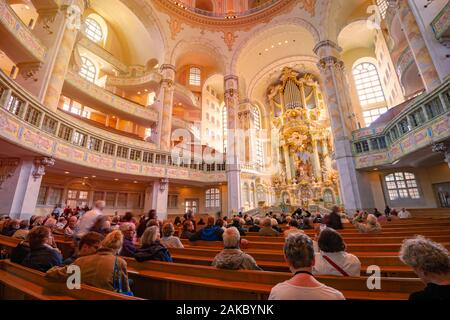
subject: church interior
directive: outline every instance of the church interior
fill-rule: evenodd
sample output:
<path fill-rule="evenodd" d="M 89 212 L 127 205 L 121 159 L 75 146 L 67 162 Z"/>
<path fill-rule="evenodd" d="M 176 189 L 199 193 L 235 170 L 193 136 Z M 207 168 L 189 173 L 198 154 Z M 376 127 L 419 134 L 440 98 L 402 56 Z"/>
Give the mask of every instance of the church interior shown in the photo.
<path fill-rule="evenodd" d="M 450 297 L 450 142 L 450 2 L 439 0 L 0 0 L 0 299 L 39 300 L 132 300 L 235 299 L 239 300 L 302 299 L 304 294 L 276 284 L 312 277 L 339 292 L 314 292 L 305 299 L 406 300 L 422 289 L 427 294 L 441 286 L 440 297 Z M 361 271 L 356 276 L 338 264 L 333 273 L 319 273 L 320 259 L 311 264 L 291 261 L 292 247 L 301 242 L 307 247 L 325 242 L 327 228 L 345 243 L 343 250 L 358 260 Z M 95 228 L 103 239 L 95 257 L 117 240 L 121 246 L 115 252 L 114 272 L 107 275 L 111 290 L 94 280 L 84 280 L 93 261 L 82 251 L 85 236 Z M 447 268 L 431 280 L 409 262 L 418 242 L 442 253 Z M 81 269 L 81 286 L 76 291 L 50 277 L 70 256 Z M 44 269 L 31 267 L 36 246 L 34 237 L 46 239 L 39 250 L 57 250 L 61 261 Z M 381 289 L 367 288 L 368 266 L 379 266 Z M 218 267 L 220 255 L 246 257 L 238 268 Z M 24 264 L 12 262 L 20 246 L 28 249 Z M 158 258 L 140 261 L 157 242 Z M 127 241 L 139 253 L 123 256 Z M 116 269 L 123 273 L 120 289 L 116 288 Z M 259 233 L 266 227 L 277 232 L 273 237 Z M 325 255 L 320 247 L 314 255 Z M 335 213 L 341 221 L 332 222 Z"/>

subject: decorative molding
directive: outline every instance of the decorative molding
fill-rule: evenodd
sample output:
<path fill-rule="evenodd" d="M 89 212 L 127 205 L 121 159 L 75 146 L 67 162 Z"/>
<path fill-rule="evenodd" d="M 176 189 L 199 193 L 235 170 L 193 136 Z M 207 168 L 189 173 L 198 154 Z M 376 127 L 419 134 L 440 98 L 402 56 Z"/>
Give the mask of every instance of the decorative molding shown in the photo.
<path fill-rule="evenodd" d="M 47 157 L 44 157 L 40 158 L 36 158 L 34 161 L 35 169 L 32 174 L 33 177 L 35 181 L 41 178 L 45 175 L 45 168 L 51 166 L 55 165 L 55 159 Z"/>
<path fill-rule="evenodd" d="M 232 51 L 233 47 L 233 45 L 238 37 L 238 36 L 235 35 L 234 32 L 230 31 L 224 31 L 224 35 L 222 38 L 227 46 L 228 46 L 229 51 Z"/>
<path fill-rule="evenodd" d="M 26 80 L 32 79 L 35 82 L 39 81 L 38 80 L 37 75 L 39 71 L 42 66 L 42 63 L 38 62 L 30 62 L 26 63 L 20 63 L 16 66 L 18 67 L 23 78 Z"/>
<path fill-rule="evenodd" d="M 175 40 L 177 35 L 182 31 L 185 29 L 182 26 L 182 24 L 179 19 L 178 19 L 171 16 L 169 20 L 167 20 L 171 34 L 171 39 L 174 40 Z"/>

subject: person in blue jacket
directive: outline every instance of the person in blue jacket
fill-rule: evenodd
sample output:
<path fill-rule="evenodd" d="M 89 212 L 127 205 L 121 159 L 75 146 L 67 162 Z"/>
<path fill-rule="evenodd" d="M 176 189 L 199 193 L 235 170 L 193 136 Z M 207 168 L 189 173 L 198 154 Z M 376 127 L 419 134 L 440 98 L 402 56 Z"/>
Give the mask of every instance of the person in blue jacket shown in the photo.
<path fill-rule="evenodd" d="M 194 234 L 189 240 L 194 242 L 195 241 L 222 241 L 222 235 L 224 231 L 221 227 L 215 225 L 215 221 L 214 217 L 210 216 L 209 216 L 207 220 L 207 226 L 203 228 Z"/>

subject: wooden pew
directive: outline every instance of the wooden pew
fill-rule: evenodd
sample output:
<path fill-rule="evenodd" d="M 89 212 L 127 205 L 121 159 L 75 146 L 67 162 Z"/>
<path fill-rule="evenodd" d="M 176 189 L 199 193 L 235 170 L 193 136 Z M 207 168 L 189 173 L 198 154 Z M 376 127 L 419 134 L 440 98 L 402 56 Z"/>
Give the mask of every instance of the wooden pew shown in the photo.
<path fill-rule="evenodd" d="M 377 244 L 369 243 L 365 244 L 357 243 L 347 244 L 347 251 L 358 255 L 362 253 L 370 253 L 370 252 L 378 254 L 379 253 L 398 253 L 400 249 L 401 245 L 400 243 L 391 243 Z M 283 247 L 283 243 L 263 242 L 254 242 L 248 244 L 248 249 L 259 251 L 277 251 L 281 252 Z M 219 241 L 201 241 L 191 242 L 185 239 L 182 239 L 182 242 L 185 247 L 200 248 L 222 248 L 223 243 Z M 441 243 L 448 249 L 450 249 L 450 242 Z"/>
<path fill-rule="evenodd" d="M 27 300 L 31 299 L 36 300 L 141 300 L 140 298 L 132 297 L 85 285 L 81 285 L 80 290 L 71 290 L 67 288 L 66 283 L 61 283 L 51 282 L 46 279 L 44 273 L 31 269 L 12 263 L 8 260 L 0 260 L 0 300 Z"/>
<path fill-rule="evenodd" d="M 267 299 L 273 286 L 290 278 L 292 274 L 275 272 L 218 270 L 212 267 L 173 263 L 167 263 L 155 261 L 140 263 L 128 258 L 127 260 L 130 278 L 134 280 L 135 294 L 146 299 L 205 300 L 225 299 L 230 300 L 242 300 Z M 391 278 L 382 278 L 381 283 L 382 291 L 372 291 L 368 289 L 366 284 L 367 278 L 318 277 L 318 280 L 343 292 L 347 299 L 368 300 L 404 300 L 408 298 L 410 293 L 424 289 L 424 285 L 419 279 Z"/>
<path fill-rule="evenodd" d="M 415 278 L 417 277 L 411 268 L 405 265 L 399 260 L 398 256 L 379 256 L 361 255 L 357 257 L 360 259 L 362 266 L 362 275 L 366 271 L 368 266 L 376 265 L 379 266 L 384 277 L 404 277 Z M 211 266 L 213 259 L 220 250 L 198 249 L 194 248 L 176 249 L 171 248 L 169 250 L 175 262 L 180 263 Z M 259 266 L 264 270 L 268 271 L 289 272 L 289 270 L 282 253 L 246 252 L 254 258 Z"/>

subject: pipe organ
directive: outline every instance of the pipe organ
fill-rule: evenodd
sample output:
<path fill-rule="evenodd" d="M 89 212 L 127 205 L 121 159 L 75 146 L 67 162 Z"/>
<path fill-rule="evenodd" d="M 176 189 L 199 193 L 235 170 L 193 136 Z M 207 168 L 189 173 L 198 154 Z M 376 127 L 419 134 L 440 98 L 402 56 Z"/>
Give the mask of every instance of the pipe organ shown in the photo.
<path fill-rule="evenodd" d="M 290 68 L 284 68 L 280 77 L 277 82 L 268 88 L 267 95 L 273 128 L 278 131 L 279 140 L 275 151 L 277 155 L 277 162 L 274 166 L 274 174 L 272 180 L 272 186 L 281 202 L 288 201 L 290 205 L 307 207 L 311 205 L 330 206 L 334 203 L 339 203 L 339 187 L 337 171 L 333 167 L 333 161 L 331 157 L 333 151 L 332 136 L 326 108 L 320 88 L 317 82 L 311 74 L 302 74 Z"/>

